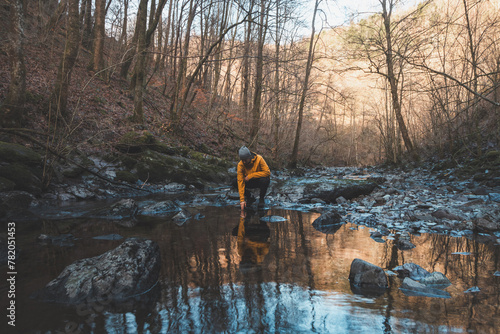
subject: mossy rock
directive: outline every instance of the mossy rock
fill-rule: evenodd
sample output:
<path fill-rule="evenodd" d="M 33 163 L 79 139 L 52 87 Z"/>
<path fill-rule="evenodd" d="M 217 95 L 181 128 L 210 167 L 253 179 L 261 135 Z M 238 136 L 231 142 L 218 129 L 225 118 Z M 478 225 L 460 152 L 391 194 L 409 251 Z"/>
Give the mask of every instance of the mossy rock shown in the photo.
<path fill-rule="evenodd" d="M 147 131 L 144 131 L 140 133 L 134 131 L 130 131 L 122 136 L 118 144 L 115 146 L 118 151 L 126 153 L 138 153 L 143 151 L 149 147 L 154 147 L 158 142 L 154 135 Z"/>
<path fill-rule="evenodd" d="M 7 162 L 24 164 L 30 166 L 37 166 L 41 164 L 42 160 L 41 155 L 34 151 L 24 146 L 17 144 L 4 142 L 0 142 L 0 161 L 5 161 Z"/>
<path fill-rule="evenodd" d="M 500 164 L 500 151 L 489 151 L 485 154 L 484 158 L 488 161 L 493 162 L 497 164 Z"/>
<path fill-rule="evenodd" d="M 133 184 L 134 184 L 139 180 L 138 176 L 128 171 L 117 171 L 116 174 L 115 180 L 120 181 L 127 182 Z"/>
<path fill-rule="evenodd" d="M 15 190 L 23 190 L 33 194 L 39 195 L 41 192 L 42 183 L 39 178 L 32 173 L 25 165 L 17 164 L 13 164 L 0 167 L 0 174 L 6 179 L 14 183 L 15 185 Z"/>
<path fill-rule="evenodd" d="M 170 155 L 174 155 L 177 154 L 177 150 L 175 148 L 168 145 L 162 142 L 157 142 L 156 144 L 151 147 L 151 149 L 157 152 Z"/>
<path fill-rule="evenodd" d="M 70 178 L 76 178 L 83 174 L 84 170 L 83 168 L 76 166 L 70 166 L 62 169 L 62 173 L 65 177 Z"/>
<path fill-rule="evenodd" d="M 9 191 L 14 190 L 16 185 L 15 183 L 9 180 L 2 177 L 0 177 L 0 192 Z"/>
<path fill-rule="evenodd" d="M 206 181 L 223 181 L 226 175 L 224 168 L 219 166 L 181 157 L 172 157 L 152 151 L 145 151 L 136 166 L 137 170 L 137 174 L 141 181 L 156 182 L 173 181 L 185 184 L 190 184 L 199 185 Z"/>
<path fill-rule="evenodd" d="M 150 182 L 163 182 L 167 180 L 175 179 L 176 171 L 179 167 L 180 162 L 174 158 L 152 151 L 147 151 L 142 154 L 140 159 L 136 166 L 137 171 L 137 175 L 140 180 Z"/>

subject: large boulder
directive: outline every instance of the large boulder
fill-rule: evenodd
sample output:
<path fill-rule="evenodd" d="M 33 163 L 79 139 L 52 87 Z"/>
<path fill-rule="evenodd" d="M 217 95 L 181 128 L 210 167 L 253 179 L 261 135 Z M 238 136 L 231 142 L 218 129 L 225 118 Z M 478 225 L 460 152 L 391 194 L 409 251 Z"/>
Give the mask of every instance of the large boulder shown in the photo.
<path fill-rule="evenodd" d="M 388 287 L 388 281 L 385 273 L 383 269 L 375 265 L 360 259 L 354 259 L 351 265 L 349 277 L 349 280 L 351 284 L 357 287 L 366 288 L 381 288 L 383 289 Z"/>
<path fill-rule="evenodd" d="M 43 301 L 72 305 L 83 303 L 106 300 L 114 303 L 121 302 L 146 292 L 156 285 L 159 275 L 161 261 L 159 247 L 154 241 L 131 238 L 125 241 L 118 247 L 99 256 L 79 260 L 66 267 L 57 278 L 48 283 L 46 287 L 36 293 L 35 297 Z"/>
<path fill-rule="evenodd" d="M 36 152 L 24 146 L 17 144 L 4 142 L 0 141 L 0 161 L 4 161 L 12 163 L 17 163 L 29 166 L 39 166 L 42 161 L 42 157 Z"/>

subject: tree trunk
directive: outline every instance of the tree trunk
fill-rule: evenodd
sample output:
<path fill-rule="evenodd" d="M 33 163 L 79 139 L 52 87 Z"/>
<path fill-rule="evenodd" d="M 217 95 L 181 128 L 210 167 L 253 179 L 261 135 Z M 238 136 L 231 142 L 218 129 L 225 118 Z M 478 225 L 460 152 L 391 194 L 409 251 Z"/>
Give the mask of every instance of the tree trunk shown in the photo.
<path fill-rule="evenodd" d="M 383 12 L 382 14 L 384 23 L 386 42 L 386 56 L 387 76 L 390 86 L 393 110 L 406 148 L 410 153 L 414 154 L 414 150 L 412 142 L 409 136 L 405 122 L 402 115 L 402 111 L 398 91 L 398 82 L 394 72 L 394 67 L 393 50 L 391 28 L 391 18 L 393 5 L 390 1 L 389 12 L 387 8 L 387 0 L 380 0 L 383 7 Z"/>
<path fill-rule="evenodd" d="M 312 23 L 312 28 L 309 47 L 305 76 L 300 100 L 299 105 L 297 126 L 296 131 L 294 144 L 289 164 L 289 168 L 296 168 L 298 160 L 298 146 L 299 148 L 301 130 L 303 119 L 303 114 L 307 92 L 308 91 L 309 79 L 313 61 L 314 55 L 314 47 L 315 25 L 315 20 L 320 0 L 316 0 L 313 14 Z"/>
<path fill-rule="evenodd" d="M 84 20 L 83 25 L 83 29 L 82 44 L 85 48 L 90 49 L 92 46 L 92 30 L 93 26 L 92 21 L 92 0 L 84 0 L 82 6 L 84 10 L 83 16 Z"/>
<path fill-rule="evenodd" d="M 25 101 L 26 81 L 26 71 L 24 57 L 24 15 L 23 0 L 17 0 L 11 2 L 10 9 L 10 30 L 8 46 L 8 52 L 10 67 L 10 82 L 7 97 L 4 103 L 0 108 L 0 126 L 6 126 L 11 127 L 20 126 L 23 116 L 23 105 Z"/>
<path fill-rule="evenodd" d="M 242 79 L 242 86 L 243 84 L 241 95 L 242 93 L 241 104 L 246 117 L 248 110 L 248 102 L 249 98 L 248 95 L 250 83 L 249 73 L 250 69 L 250 44 L 252 28 L 252 17 L 251 15 L 253 11 L 254 0 L 250 0 L 250 7 L 248 11 L 249 17 L 246 28 L 246 35 L 244 43 L 244 47 Z"/>
<path fill-rule="evenodd" d="M 263 74 L 263 69 L 264 65 L 263 54 L 266 33 L 267 31 L 267 20 L 268 14 L 265 5 L 265 0 L 261 0 L 260 16 L 259 27 L 259 35 L 256 65 L 255 90 L 254 93 L 253 105 L 251 111 L 251 116 L 252 118 L 250 132 L 250 142 L 253 143 L 258 135 L 260 124 L 261 104 L 262 96 Z"/>
<path fill-rule="evenodd" d="M 57 112 L 57 117 L 63 117 L 67 116 L 67 106 L 68 90 L 71 78 L 71 74 L 77 58 L 79 48 L 80 38 L 79 2 L 79 0 L 68 0 L 68 25 L 65 49 L 59 66 L 52 100 Z"/>
<path fill-rule="evenodd" d="M 143 105 L 144 80 L 145 76 L 147 55 L 146 51 L 150 45 L 152 37 L 157 26 L 164 6 L 167 0 L 161 0 L 156 9 L 150 12 L 155 14 L 154 18 L 150 18 L 150 22 L 148 30 L 146 32 L 147 18 L 147 4 L 148 0 L 141 0 L 139 7 L 139 11 L 137 19 L 137 26 L 139 28 L 135 31 L 138 33 L 137 46 L 137 61 L 135 65 L 133 81 L 135 79 L 134 90 L 134 109 L 132 119 L 132 121 L 142 124 L 144 122 Z"/>
<path fill-rule="evenodd" d="M 106 0 L 96 0 L 95 18 L 94 37 L 93 51 L 92 62 L 92 68 L 96 73 L 104 68 L 103 55 L 104 51 L 105 29 L 105 20 L 106 4 Z"/>
<path fill-rule="evenodd" d="M 188 54 L 189 56 L 189 50 L 191 30 L 192 24 L 195 16 L 197 5 L 194 0 L 190 0 L 190 8 L 188 18 L 187 26 L 184 39 L 184 44 L 182 50 L 182 56 L 180 60 L 178 73 L 177 76 L 176 89 L 174 94 L 171 116 L 172 122 L 176 130 L 178 130 L 180 122 L 182 115 L 184 104 L 187 98 L 186 77 Z M 185 98 L 181 97 L 185 94 Z"/>

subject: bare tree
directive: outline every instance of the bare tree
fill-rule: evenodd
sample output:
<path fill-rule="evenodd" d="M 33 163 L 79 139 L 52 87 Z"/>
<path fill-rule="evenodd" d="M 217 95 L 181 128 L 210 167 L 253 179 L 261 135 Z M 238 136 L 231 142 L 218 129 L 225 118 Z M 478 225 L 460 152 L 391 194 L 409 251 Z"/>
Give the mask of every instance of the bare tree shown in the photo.
<path fill-rule="evenodd" d="M 23 0 L 14 0 L 10 2 L 10 26 L 8 46 L 8 51 L 10 67 L 10 80 L 7 97 L 3 104 L 0 107 L 0 125 L 7 126 L 16 126 L 20 125 L 23 115 L 23 105 L 25 101 L 26 81 L 26 70 L 24 58 L 24 11 Z"/>
<path fill-rule="evenodd" d="M 293 149 L 290 159 L 289 166 L 291 168 L 296 168 L 298 160 L 298 154 L 303 117 L 305 102 L 309 88 L 309 79 L 314 59 L 315 31 L 315 22 L 316 16 L 318 9 L 319 4 L 321 0 L 316 0 L 313 14 L 311 35 L 309 43 L 309 48 L 304 80 L 302 86 L 302 91 L 299 104 L 298 114 L 298 118 Z"/>
<path fill-rule="evenodd" d="M 65 47 L 61 61 L 58 69 L 55 86 L 52 97 L 52 109 L 55 108 L 57 117 L 61 116 L 63 117 L 67 116 L 67 107 L 68 91 L 71 80 L 71 74 L 77 58 L 80 44 L 80 31 L 79 8 L 79 0 L 68 0 L 67 33 Z"/>

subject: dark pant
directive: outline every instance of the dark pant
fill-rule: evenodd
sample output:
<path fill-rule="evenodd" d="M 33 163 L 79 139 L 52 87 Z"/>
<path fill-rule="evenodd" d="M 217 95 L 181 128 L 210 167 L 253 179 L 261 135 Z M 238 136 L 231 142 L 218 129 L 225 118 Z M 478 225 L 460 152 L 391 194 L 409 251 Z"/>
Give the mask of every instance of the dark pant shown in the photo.
<path fill-rule="evenodd" d="M 260 190 L 259 197 L 259 201 L 263 201 L 269 186 L 270 182 L 270 178 L 269 176 L 267 177 L 250 179 L 249 181 L 245 182 L 245 198 L 250 198 L 251 196 L 249 189 L 258 189 Z M 233 179 L 232 186 L 237 189 L 238 189 L 238 184 L 237 179 Z"/>

